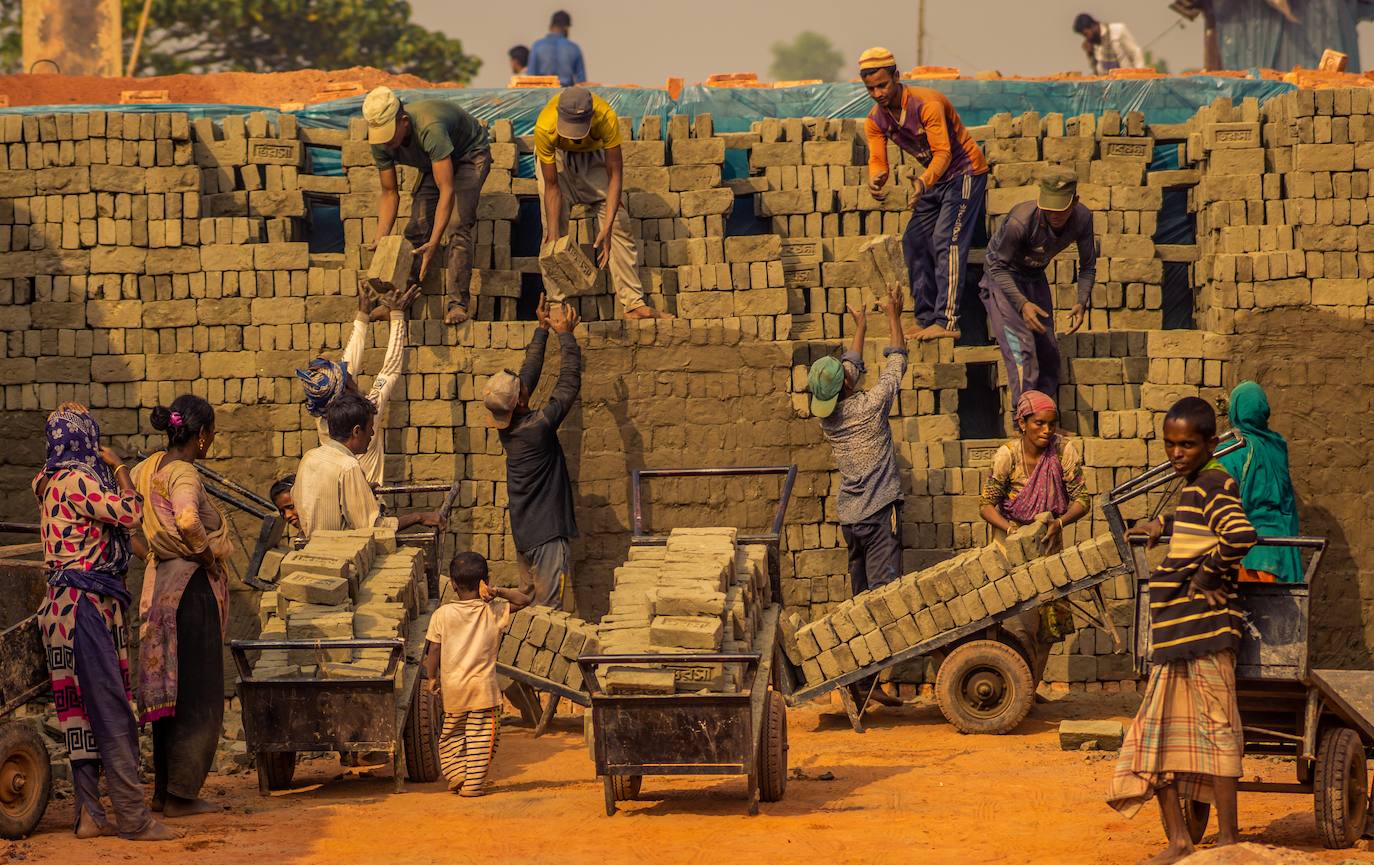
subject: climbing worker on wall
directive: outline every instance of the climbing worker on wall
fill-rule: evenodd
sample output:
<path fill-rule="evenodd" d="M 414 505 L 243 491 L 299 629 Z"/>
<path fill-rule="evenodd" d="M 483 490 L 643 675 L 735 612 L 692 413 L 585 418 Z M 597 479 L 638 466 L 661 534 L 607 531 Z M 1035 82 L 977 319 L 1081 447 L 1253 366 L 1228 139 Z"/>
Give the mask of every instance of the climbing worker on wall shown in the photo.
<path fill-rule="evenodd" d="M 893 54 L 883 47 L 868 48 L 859 58 L 860 76 L 875 104 L 864 125 L 869 147 L 869 191 L 876 197 L 883 197 L 890 172 L 886 147 L 889 140 L 927 166 L 916 179 L 913 212 L 902 239 L 918 327 L 907 332 L 907 338 L 928 339 L 960 336 L 957 320 L 966 263 L 975 228 L 983 216 L 988 166 L 984 155 L 963 125 L 958 113 L 947 97 L 931 88 L 902 86 Z"/>

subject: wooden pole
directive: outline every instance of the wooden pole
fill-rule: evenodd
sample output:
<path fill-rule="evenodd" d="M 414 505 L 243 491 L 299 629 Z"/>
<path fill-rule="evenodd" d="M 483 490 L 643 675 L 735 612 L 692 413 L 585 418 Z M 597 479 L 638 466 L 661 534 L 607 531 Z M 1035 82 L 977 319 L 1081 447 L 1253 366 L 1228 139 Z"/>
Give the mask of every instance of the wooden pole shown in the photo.
<path fill-rule="evenodd" d="M 152 0 L 145 0 L 136 31 L 135 39 L 131 51 L 126 71 L 126 77 L 133 77 L 150 13 Z"/>
<path fill-rule="evenodd" d="M 1206 0 L 1202 5 L 1204 25 L 1204 52 L 1203 69 L 1209 71 L 1216 71 L 1222 68 L 1219 38 L 1213 6 L 1210 0 Z"/>
<path fill-rule="evenodd" d="M 925 66 L 925 22 L 926 0 L 919 0 L 918 11 L 917 58 L 916 59 L 916 65 L 921 66 Z"/>

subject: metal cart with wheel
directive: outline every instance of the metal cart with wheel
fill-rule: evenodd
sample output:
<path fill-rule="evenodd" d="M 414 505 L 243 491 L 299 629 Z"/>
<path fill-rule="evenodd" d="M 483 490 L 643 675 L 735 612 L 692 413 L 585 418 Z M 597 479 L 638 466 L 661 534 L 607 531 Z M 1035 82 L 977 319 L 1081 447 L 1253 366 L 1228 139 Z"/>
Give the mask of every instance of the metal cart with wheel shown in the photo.
<path fill-rule="evenodd" d="M 0 547 L 0 578 L 5 588 L 0 603 L 0 658 L 0 718 L 7 718 L 25 704 L 50 694 L 50 681 L 45 650 L 37 616 L 33 614 L 43 600 L 47 571 L 41 558 L 41 542 Z M 51 796 L 52 766 L 46 743 L 33 724 L 20 721 L 0 722 L 0 837 L 11 840 L 27 837 L 43 818 Z M 0 532 L 38 532 L 38 525 L 0 523 Z"/>
<path fill-rule="evenodd" d="M 1086 591 L 1093 609 L 1085 609 L 1070 599 L 1081 615 L 1110 635 L 1119 650 L 1124 645 L 1109 613 L 1100 587 L 1126 570 L 1121 565 L 1067 584 L 994 614 L 955 628 L 851 672 L 829 679 L 796 687 L 787 699 L 794 706 L 837 690 L 854 732 L 864 733 L 863 712 L 882 671 L 919 658 L 931 657 L 938 662 L 935 690 L 941 713 L 961 733 L 1006 734 L 1022 722 L 1034 702 L 1035 689 L 1028 650 L 1002 624 L 1023 613 Z M 870 685 L 862 703 L 853 696 L 850 686 L 867 681 Z M 788 663 L 790 675 L 800 682 L 801 673 Z"/>
<path fill-rule="evenodd" d="M 1239 781 L 1238 790 L 1245 792 L 1312 794 L 1318 832 L 1326 848 L 1350 848 L 1374 826 L 1366 756 L 1374 745 L 1374 671 L 1313 669 L 1309 661 L 1309 601 L 1328 543 L 1321 537 L 1272 537 L 1260 539 L 1263 545 L 1293 547 L 1310 552 L 1301 583 L 1237 583 L 1238 604 L 1248 620 L 1237 657 L 1236 682 L 1246 753 L 1294 756 L 1296 777 L 1292 782 Z M 1104 508 L 1115 538 L 1136 579 L 1134 662 L 1140 675 L 1148 674 L 1150 647 L 1149 565 L 1144 538 L 1128 538 L 1120 506 L 1131 499 L 1168 486 L 1177 477 L 1167 463 L 1123 484 L 1110 492 Z M 1210 814 L 1210 802 L 1186 800 L 1180 802 L 1193 842 L 1202 840 Z M 1243 444 L 1234 434 L 1227 434 L 1218 453 L 1223 453 Z"/>
<path fill-rule="evenodd" d="M 645 529 L 642 484 L 645 479 L 683 477 L 725 478 L 729 477 L 782 476 L 779 504 L 770 528 L 761 534 L 739 534 L 737 544 L 767 546 L 770 597 L 758 600 L 767 604 L 754 641 L 755 651 L 741 653 L 585 655 L 578 659 L 589 694 L 594 758 L 598 775 L 603 779 L 606 815 L 615 814 L 617 802 L 638 797 L 644 775 L 742 775 L 747 777 L 748 813 L 757 814 L 760 802 L 780 801 L 785 792 L 787 773 L 786 706 L 778 673 L 784 661 L 777 640 L 781 607 L 773 601 L 780 598 L 779 542 L 798 467 L 788 466 L 640 470 L 632 473 L 633 545 L 664 545 L 667 535 L 649 535 Z M 610 665 L 687 665 L 739 664 L 743 669 L 739 691 L 649 695 L 608 694 L 602 687 L 597 673 Z"/>

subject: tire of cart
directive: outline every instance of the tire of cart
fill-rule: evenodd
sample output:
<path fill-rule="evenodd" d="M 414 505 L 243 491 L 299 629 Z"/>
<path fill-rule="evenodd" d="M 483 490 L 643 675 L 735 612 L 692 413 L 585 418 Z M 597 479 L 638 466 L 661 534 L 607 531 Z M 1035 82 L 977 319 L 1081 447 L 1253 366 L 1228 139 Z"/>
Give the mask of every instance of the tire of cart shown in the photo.
<path fill-rule="evenodd" d="M 1190 838 L 1194 844 L 1200 843 L 1206 833 L 1211 810 L 1211 803 L 1179 796 L 1181 812 Z M 1167 836 L 1168 826 L 1161 813 L 1161 821 Z"/>
<path fill-rule="evenodd" d="M 642 788 L 643 775 L 611 775 L 610 780 L 614 801 L 628 801 L 637 799 Z"/>
<path fill-rule="evenodd" d="M 52 778 L 50 758 L 44 742 L 35 730 L 27 724 L 9 723 L 0 728 L 0 837 L 12 840 L 27 837 L 39 823 L 45 812 L 50 799 Z"/>
<path fill-rule="evenodd" d="M 437 780 L 440 774 L 438 738 L 441 731 L 443 712 L 440 695 L 429 692 L 424 678 L 420 678 L 415 684 L 410 709 L 407 714 L 403 734 L 403 744 L 406 778 L 414 783 L 429 783 Z"/>
<path fill-rule="evenodd" d="M 935 690 L 940 710 L 951 724 L 962 733 L 1003 735 L 1015 728 L 1028 715 L 1034 699 L 1035 687 L 1028 664 L 1016 649 L 1001 642 L 986 639 L 970 641 L 951 650 L 940 664 L 936 677 Z"/>
<path fill-rule="evenodd" d="M 286 752 L 265 752 L 257 755 L 257 770 L 265 779 L 265 783 L 268 790 L 281 790 L 288 789 L 292 783 L 297 763 L 297 753 L 292 751 Z"/>
<path fill-rule="evenodd" d="M 785 793 L 788 769 L 788 743 L 785 699 L 780 693 L 770 690 L 765 701 L 765 714 L 762 746 L 758 755 L 759 767 L 759 799 L 765 802 L 776 802 L 781 800 Z"/>
<path fill-rule="evenodd" d="M 1313 782 L 1314 808 L 1318 830 L 1326 848 L 1341 849 L 1352 847 L 1364 834 L 1368 817 L 1369 791 L 1367 787 L 1367 764 L 1363 741 L 1354 729 L 1342 725 L 1324 730 L 1317 752 Z"/>

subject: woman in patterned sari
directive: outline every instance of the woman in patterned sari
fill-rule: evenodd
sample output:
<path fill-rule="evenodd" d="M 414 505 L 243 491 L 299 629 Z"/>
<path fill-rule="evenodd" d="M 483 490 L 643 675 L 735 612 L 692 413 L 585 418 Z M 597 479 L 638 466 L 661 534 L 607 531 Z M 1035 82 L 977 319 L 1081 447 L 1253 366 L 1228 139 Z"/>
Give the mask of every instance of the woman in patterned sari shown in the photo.
<path fill-rule="evenodd" d="M 994 455 L 991 472 L 983 488 L 980 513 L 990 526 L 993 539 L 999 539 L 1047 511 L 1052 516 L 1042 543 L 1047 554 L 1062 551 L 1064 529 L 1087 514 L 1091 503 L 1084 479 L 1082 455 L 1078 444 L 1058 432 L 1058 409 L 1051 397 L 1034 390 L 1024 392 L 1018 400 L 1014 415 L 1018 435 L 1000 447 Z M 1031 656 L 1033 680 L 1038 683 L 1042 678 L 1053 640 L 1061 635 L 1054 624 L 1043 622 L 1044 617 L 1065 615 L 1064 605 L 1052 605 L 1011 618 L 1003 626 L 1021 641 Z"/>
<path fill-rule="evenodd" d="M 124 582 L 131 551 L 129 531 L 137 525 L 143 504 L 119 455 L 100 445 L 100 427 L 83 406 L 67 402 L 50 415 L 45 427 L 46 462 L 31 485 L 39 506 L 49 590 L 38 614 L 48 660 L 55 705 L 70 759 L 75 805 L 74 831 L 80 839 L 115 833 L 130 840 L 166 840 L 176 837 L 150 814 L 138 775 L 139 735 L 130 700 L 125 616 L 131 599 Z M 114 814 L 112 821 L 101 804 L 98 778 L 103 768 Z"/>
<path fill-rule="evenodd" d="M 133 473 L 134 484 L 145 501 L 142 524 L 150 551 L 140 605 L 139 688 L 143 721 L 152 723 L 155 782 L 153 808 L 170 818 L 218 811 L 219 807 L 200 798 L 200 791 L 213 761 L 221 734 L 224 704 L 222 646 L 228 611 L 228 577 L 225 561 L 232 551 L 226 520 L 210 500 L 193 463 L 205 457 L 215 438 L 214 410 L 204 399 L 188 394 L 152 411 L 152 427 L 167 434 L 167 447 L 138 464 Z"/>

